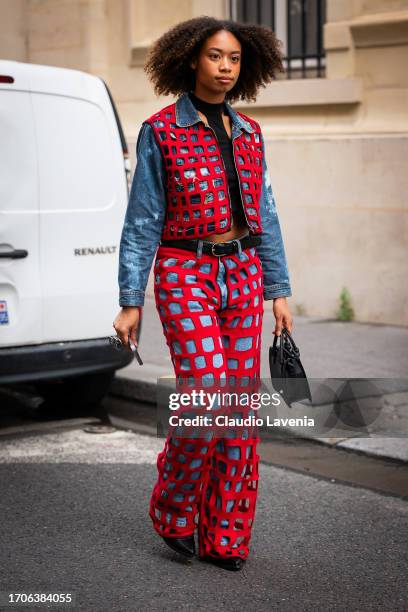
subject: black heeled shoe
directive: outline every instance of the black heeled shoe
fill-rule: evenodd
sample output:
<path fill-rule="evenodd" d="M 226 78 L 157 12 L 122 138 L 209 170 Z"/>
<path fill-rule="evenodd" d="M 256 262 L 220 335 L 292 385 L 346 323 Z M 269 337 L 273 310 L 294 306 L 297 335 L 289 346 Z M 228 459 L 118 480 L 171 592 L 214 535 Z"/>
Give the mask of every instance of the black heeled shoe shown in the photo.
<path fill-rule="evenodd" d="M 237 571 L 241 570 L 245 563 L 245 559 L 237 557 L 233 557 L 227 558 L 207 556 L 204 556 L 199 559 L 205 562 L 211 563 L 230 571 Z"/>
<path fill-rule="evenodd" d="M 195 548 L 195 544 L 194 535 L 184 537 L 163 537 L 163 539 L 168 546 L 173 550 L 183 555 L 188 558 L 194 557 L 196 551 Z"/>

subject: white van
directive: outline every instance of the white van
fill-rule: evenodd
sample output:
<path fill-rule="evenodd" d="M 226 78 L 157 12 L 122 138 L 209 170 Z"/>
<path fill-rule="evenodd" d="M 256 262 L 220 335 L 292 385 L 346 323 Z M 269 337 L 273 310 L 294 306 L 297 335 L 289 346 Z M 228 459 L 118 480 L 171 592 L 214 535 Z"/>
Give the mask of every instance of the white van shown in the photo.
<path fill-rule="evenodd" d="M 116 369 L 126 366 L 132 359 L 131 351 L 119 351 L 109 345 L 108 336 L 116 334 L 112 324 L 118 310 L 118 255 L 121 232 L 129 194 L 130 170 L 126 142 L 110 92 L 102 79 L 80 71 L 42 65 L 0 60 L 0 384 L 38 381 L 43 394 L 51 393 L 57 400 L 98 402 L 106 391 Z"/>

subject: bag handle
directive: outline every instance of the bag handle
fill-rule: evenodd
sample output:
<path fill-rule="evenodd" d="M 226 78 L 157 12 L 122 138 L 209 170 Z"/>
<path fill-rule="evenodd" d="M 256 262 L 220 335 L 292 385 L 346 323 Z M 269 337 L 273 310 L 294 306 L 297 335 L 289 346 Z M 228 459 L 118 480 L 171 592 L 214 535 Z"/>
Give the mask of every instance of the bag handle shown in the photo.
<path fill-rule="evenodd" d="M 279 336 L 275 334 L 273 342 L 272 350 L 273 350 L 275 354 L 278 352 L 278 360 L 281 367 L 282 369 L 284 365 L 284 354 L 283 345 L 284 345 L 283 341 L 282 332 L 280 338 Z M 279 337 L 280 339 L 279 345 L 277 348 L 277 343 Z"/>
<path fill-rule="evenodd" d="M 275 335 L 272 348 L 275 353 L 278 352 L 279 358 L 279 362 L 282 368 L 284 367 L 284 363 L 291 359 L 300 359 L 300 353 L 299 349 L 295 343 L 287 328 L 283 326 L 280 337 L 276 335 Z M 280 338 L 279 346 L 276 350 L 276 348 L 278 337 Z"/>
<path fill-rule="evenodd" d="M 295 342 L 288 330 L 284 327 L 282 330 L 282 334 L 284 334 L 285 338 L 291 346 L 292 349 L 296 357 L 299 357 L 300 353 L 299 349 L 295 343 Z"/>

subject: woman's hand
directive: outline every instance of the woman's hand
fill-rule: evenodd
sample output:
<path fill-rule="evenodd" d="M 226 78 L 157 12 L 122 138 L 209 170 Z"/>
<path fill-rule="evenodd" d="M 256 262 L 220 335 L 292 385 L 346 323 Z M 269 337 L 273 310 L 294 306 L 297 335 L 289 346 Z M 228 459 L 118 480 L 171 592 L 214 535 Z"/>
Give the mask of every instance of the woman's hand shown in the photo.
<path fill-rule="evenodd" d="M 273 299 L 273 311 L 276 321 L 275 329 L 273 333 L 280 337 L 283 326 L 287 328 L 290 334 L 292 334 L 293 322 L 292 316 L 290 312 L 289 306 L 287 302 L 286 297 L 279 297 Z"/>
<path fill-rule="evenodd" d="M 129 350 L 131 350 L 129 343 L 129 336 L 137 348 L 138 346 L 136 336 L 139 325 L 140 324 L 142 307 L 138 306 L 123 306 L 113 323 L 114 328 L 123 345 Z"/>

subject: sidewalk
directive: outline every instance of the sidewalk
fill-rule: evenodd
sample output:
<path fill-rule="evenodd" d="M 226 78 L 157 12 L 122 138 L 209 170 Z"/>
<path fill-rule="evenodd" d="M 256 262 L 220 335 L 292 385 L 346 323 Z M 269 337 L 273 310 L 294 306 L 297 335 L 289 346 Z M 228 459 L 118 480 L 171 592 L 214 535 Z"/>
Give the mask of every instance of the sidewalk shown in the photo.
<path fill-rule="evenodd" d="M 396 459 L 408 462 L 408 328 L 392 326 L 346 322 L 298 316 L 294 316 L 293 337 L 300 350 L 302 362 L 309 379 L 339 378 L 344 379 L 383 379 L 381 386 L 384 394 L 371 399 L 380 407 L 379 416 L 367 431 L 366 437 L 344 437 L 344 432 L 332 430 L 330 436 L 318 438 L 314 435 L 297 432 L 295 427 L 290 428 L 291 434 L 314 438 L 323 443 L 381 457 Z M 153 297 L 146 297 L 139 347 L 144 366 L 140 366 L 135 360 L 128 366 L 118 371 L 111 387 L 112 393 L 131 399 L 155 404 L 158 377 L 174 376 L 173 366 Z M 274 317 L 272 310 L 272 301 L 266 301 L 265 306 L 262 341 L 261 378 L 270 381 L 268 358 L 269 347 L 273 342 Z M 310 407 L 300 404 L 292 405 L 290 416 L 327 414 L 327 404 L 319 403 Z"/>

